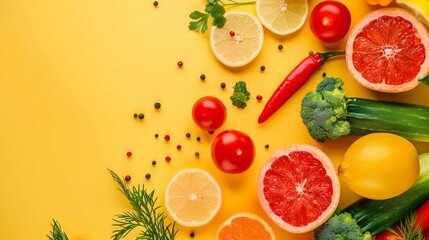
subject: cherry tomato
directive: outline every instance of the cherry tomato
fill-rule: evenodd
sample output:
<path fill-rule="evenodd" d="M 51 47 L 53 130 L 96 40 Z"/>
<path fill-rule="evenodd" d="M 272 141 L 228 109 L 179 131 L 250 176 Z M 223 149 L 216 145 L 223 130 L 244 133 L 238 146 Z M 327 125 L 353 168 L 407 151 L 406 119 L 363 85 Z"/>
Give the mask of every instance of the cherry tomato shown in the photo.
<path fill-rule="evenodd" d="M 249 169 L 252 164 L 254 160 L 255 154 L 255 147 L 253 142 L 251 138 L 246 134 L 236 130 L 226 130 L 217 135 L 214 140 L 212 144 L 211 151 L 212 158 L 217 168 L 226 173 L 241 173 Z"/>
<path fill-rule="evenodd" d="M 312 11 L 309 20 L 310 28 L 314 35 L 319 39 L 324 42 L 331 43 L 336 42 L 343 38 L 346 35 L 350 28 L 351 22 L 351 15 L 349 10 L 343 3 L 336 1 L 331 1 L 323 1 L 316 5 Z"/>
<path fill-rule="evenodd" d="M 226 119 L 226 115 L 227 115 L 225 106 L 222 101 L 215 97 L 210 96 L 206 96 L 197 100 L 194 105 L 192 111 L 192 116 L 194 121 L 201 129 L 209 131 L 213 131 L 217 129 L 223 125 Z"/>

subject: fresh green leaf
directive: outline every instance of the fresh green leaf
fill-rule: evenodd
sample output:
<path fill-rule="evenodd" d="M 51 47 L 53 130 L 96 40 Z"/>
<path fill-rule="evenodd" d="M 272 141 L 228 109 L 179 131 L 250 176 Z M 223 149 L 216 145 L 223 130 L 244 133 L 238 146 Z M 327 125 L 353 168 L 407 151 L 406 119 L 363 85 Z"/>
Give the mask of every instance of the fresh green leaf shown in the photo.
<path fill-rule="evenodd" d="M 206 13 L 210 14 L 212 12 L 216 5 L 212 4 L 208 4 L 207 6 L 206 4 L 205 11 Z"/>
<path fill-rule="evenodd" d="M 120 190 L 128 200 L 132 207 L 133 211 L 129 212 L 124 212 L 115 216 L 113 226 L 117 228 L 113 232 L 113 239 L 118 240 L 125 237 L 133 230 L 138 227 L 142 228 L 137 238 L 137 239 L 154 240 L 152 239 L 169 240 L 173 240 L 178 231 L 175 227 L 175 222 L 167 224 L 165 221 L 166 215 L 160 211 L 160 206 L 156 205 L 157 199 L 155 196 L 155 191 L 153 190 L 149 192 L 144 186 L 128 187 L 120 177 L 116 173 L 111 170 L 109 170 L 113 178 L 118 184 Z"/>
<path fill-rule="evenodd" d="M 201 31 L 203 33 L 208 30 L 208 22 L 206 21 L 204 21 L 202 26 Z"/>
<path fill-rule="evenodd" d="M 208 0 L 208 2 L 212 4 L 215 4 L 219 1 L 217 0 Z"/>
<path fill-rule="evenodd" d="M 246 84 L 246 82 L 242 81 L 237 81 L 233 88 L 234 90 L 233 94 L 230 98 L 232 102 L 232 105 L 236 106 L 238 108 L 243 109 L 247 106 L 247 102 L 250 98 L 250 92 L 248 92 Z"/>
<path fill-rule="evenodd" d="M 226 18 L 224 16 L 220 16 L 222 17 L 219 17 L 213 20 L 213 26 L 215 26 L 219 28 L 223 28 L 226 23 Z"/>
<path fill-rule="evenodd" d="M 201 21 L 191 21 L 188 26 L 189 30 L 198 31 L 203 23 L 203 21 L 199 20 Z"/>
<path fill-rule="evenodd" d="M 53 223 L 51 224 L 52 228 L 52 231 L 49 233 L 52 235 L 47 235 L 48 239 L 51 240 L 68 240 L 68 238 L 66 234 L 62 229 L 59 223 L 59 222 L 54 219 L 53 218 Z"/>
<path fill-rule="evenodd" d="M 421 82 L 429 86 L 429 74 L 427 74 L 424 78 L 420 80 Z"/>
<path fill-rule="evenodd" d="M 225 8 L 223 6 L 219 5 L 215 5 L 210 13 L 211 16 L 215 19 L 221 17 L 225 14 Z"/>
<path fill-rule="evenodd" d="M 197 10 L 195 11 L 194 11 L 188 16 L 192 19 L 197 20 L 203 18 L 206 14 L 201 12 Z"/>
<path fill-rule="evenodd" d="M 415 228 L 416 218 L 416 214 L 414 211 L 413 213 L 409 215 L 404 219 L 400 221 L 400 224 L 398 228 L 399 232 L 395 231 L 395 230 L 391 228 L 387 229 L 394 234 L 395 239 L 410 240 L 424 240 L 423 232 L 421 226 L 419 225 L 418 224 Z"/>

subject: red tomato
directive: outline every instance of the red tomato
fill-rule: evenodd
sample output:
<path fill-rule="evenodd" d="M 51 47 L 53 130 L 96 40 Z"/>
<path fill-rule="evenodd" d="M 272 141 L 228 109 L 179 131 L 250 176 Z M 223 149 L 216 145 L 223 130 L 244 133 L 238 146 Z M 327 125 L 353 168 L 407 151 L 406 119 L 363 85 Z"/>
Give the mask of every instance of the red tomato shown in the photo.
<path fill-rule="evenodd" d="M 253 142 L 251 138 L 246 134 L 236 130 L 226 130 L 217 135 L 214 140 L 212 144 L 211 151 L 212 158 L 216 166 L 222 171 L 228 173 L 241 173 L 247 170 L 252 164 L 254 160 L 255 154 L 255 147 Z"/>
<path fill-rule="evenodd" d="M 310 28 L 314 35 L 319 39 L 324 42 L 330 43 L 338 41 L 346 35 L 349 30 L 351 23 L 351 15 L 349 9 L 345 5 L 340 2 L 336 1 L 322 1 L 312 10 L 309 21 Z"/>
<path fill-rule="evenodd" d="M 225 105 L 218 98 L 210 96 L 206 96 L 201 98 L 195 102 L 192 111 L 192 116 L 194 121 L 201 129 L 209 131 L 213 131 L 217 129 L 223 125 L 226 119 L 226 114 L 227 116 Z"/>

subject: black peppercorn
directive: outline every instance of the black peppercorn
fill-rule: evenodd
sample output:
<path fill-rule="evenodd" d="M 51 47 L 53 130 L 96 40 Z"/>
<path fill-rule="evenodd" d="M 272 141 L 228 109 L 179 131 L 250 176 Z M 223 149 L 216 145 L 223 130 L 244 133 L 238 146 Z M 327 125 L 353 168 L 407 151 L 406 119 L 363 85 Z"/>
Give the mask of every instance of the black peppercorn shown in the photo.
<path fill-rule="evenodd" d="M 278 50 L 282 50 L 283 49 L 283 45 L 281 44 L 278 45 Z"/>
<path fill-rule="evenodd" d="M 201 74 L 200 77 L 200 78 L 203 82 L 206 78 L 205 74 Z"/>
<path fill-rule="evenodd" d="M 154 108 L 156 109 L 160 109 L 161 108 L 161 104 L 159 102 L 155 102 L 157 103 L 154 103 Z"/>
<path fill-rule="evenodd" d="M 145 117 L 143 113 L 139 113 L 138 115 L 138 119 L 142 120 L 143 118 L 144 120 L 144 116 Z"/>
<path fill-rule="evenodd" d="M 145 177 L 148 181 L 151 177 L 151 174 L 146 174 Z"/>
<path fill-rule="evenodd" d="M 157 7 L 159 3 L 157 2 L 159 1 L 154 1 L 153 4 L 156 8 Z"/>
<path fill-rule="evenodd" d="M 226 88 L 226 85 L 223 81 L 220 85 L 221 88 L 224 89 Z"/>

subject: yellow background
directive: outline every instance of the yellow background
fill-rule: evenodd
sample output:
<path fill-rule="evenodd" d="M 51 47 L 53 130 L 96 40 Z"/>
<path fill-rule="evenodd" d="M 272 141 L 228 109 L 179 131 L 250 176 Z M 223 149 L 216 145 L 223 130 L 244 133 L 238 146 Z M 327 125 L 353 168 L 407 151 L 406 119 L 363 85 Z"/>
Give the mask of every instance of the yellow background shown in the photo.
<path fill-rule="evenodd" d="M 343 78 L 348 96 L 409 102 L 428 105 L 429 88 L 422 85 L 411 91 L 395 95 L 371 92 L 357 84 L 346 70 L 343 58 L 334 59 L 326 63 L 286 105 L 263 125 L 257 125 L 257 118 L 270 94 L 296 64 L 311 51 L 343 50 L 345 42 L 330 46 L 322 44 L 312 36 L 307 22 L 299 32 L 287 38 L 278 38 L 265 29 L 265 40 L 261 54 L 244 69 L 237 71 L 228 70 L 214 58 L 209 47 L 209 33 L 202 34 L 188 31 L 189 12 L 204 9 L 205 0 L 184 1 L 158 0 L 159 6 L 154 8 L 152 0 L 90 0 L 59 1 L 53 0 L 0 0 L 0 7 L 0 200 L 0 239 L 46 239 L 53 218 L 57 219 L 72 240 L 109 239 L 114 229 L 112 219 L 114 215 L 130 209 L 127 202 L 108 173 L 108 167 L 122 176 L 132 175 L 131 185 L 144 184 L 150 189 L 155 189 L 162 205 L 165 185 L 175 172 L 186 167 L 199 167 L 210 171 L 222 186 L 223 202 L 220 212 L 208 226 L 191 229 L 181 227 L 176 239 L 190 239 L 189 233 L 194 230 L 196 239 L 213 239 L 217 227 L 232 214 L 245 211 L 255 213 L 269 222 L 279 239 L 312 239 L 311 233 L 299 235 L 289 234 L 275 226 L 262 211 L 257 198 L 256 179 L 259 169 L 267 157 L 284 146 L 297 143 L 307 143 L 320 147 L 338 165 L 346 149 L 357 138 L 351 137 L 319 144 L 310 138 L 299 117 L 300 101 L 306 92 L 313 90 L 324 71 L 329 75 Z M 194 102 L 204 95 L 215 95 L 225 103 L 228 113 L 227 121 L 217 133 L 226 129 L 235 129 L 248 133 L 256 144 L 256 159 L 250 170 L 243 174 L 226 175 L 215 168 L 210 157 L 210 145 L 215 135 L 210 135 L 197 128 L 191 117 L 191 109 Z M 252 96 L 246 109 L 240 110 L 232 106 L 229 99 L 233 84 L 240 80 L 246 81 Z M 360 0 L 344 2 L 352 12 L 352 25 L 374 8 Z M 358 198 L 343 185 L 340 207 L 346 206 Z M 227 9 L 255 13 L 254 5 Z M 429 151 L 428 143 L 415 143 L 420 153 Z M 143 121 L 133 119 L 133 114 L 143 112 L 146 117 Z M 158 101 L 163 105 L 157 112 L 152 105 Z M 162 139 L 165 134 L 172 135 L 168 144 Z M 168 154 L 173 160 L 167 165 L 163 160 Z M 218 86 L 224 81 L 228 86 L 224 91 Z M 260 93 L 264 98 L 261 103 L 254 98 Z M 149 182 L 144 177 L 147 172 L 153 175 Z M 310 0 L 310 10 L 319 2 Z M 183 68 L 177 68 L 177 61 L 183 61 Z M 127 150 L 134 152 L 131 158 L 126 157 Z M 281 52 L 276 47 L 281 43 L 285 47 Z M 199 79 L 200 74 L 207 75 L 204 82 Z M 195 151 L 201 153 L 199 160 L 194 157 Z M 187 132 L 192 134 L 191 140 L 184 137 Z M 263 65 L 267 68 L 263 73 L 258 69 Z M 182 145 L 182 151 L 175 150 L 178 144 Z M 154 168 L 151 164 L 152 160 L 159 162 Z M 195 139 L 198 135 L 203 139 L 198 143 Z M 159 139 L 154 138 L 155 133 L 160 135 Z M 269 150 L 263 147 L 269 143 Z"/>

